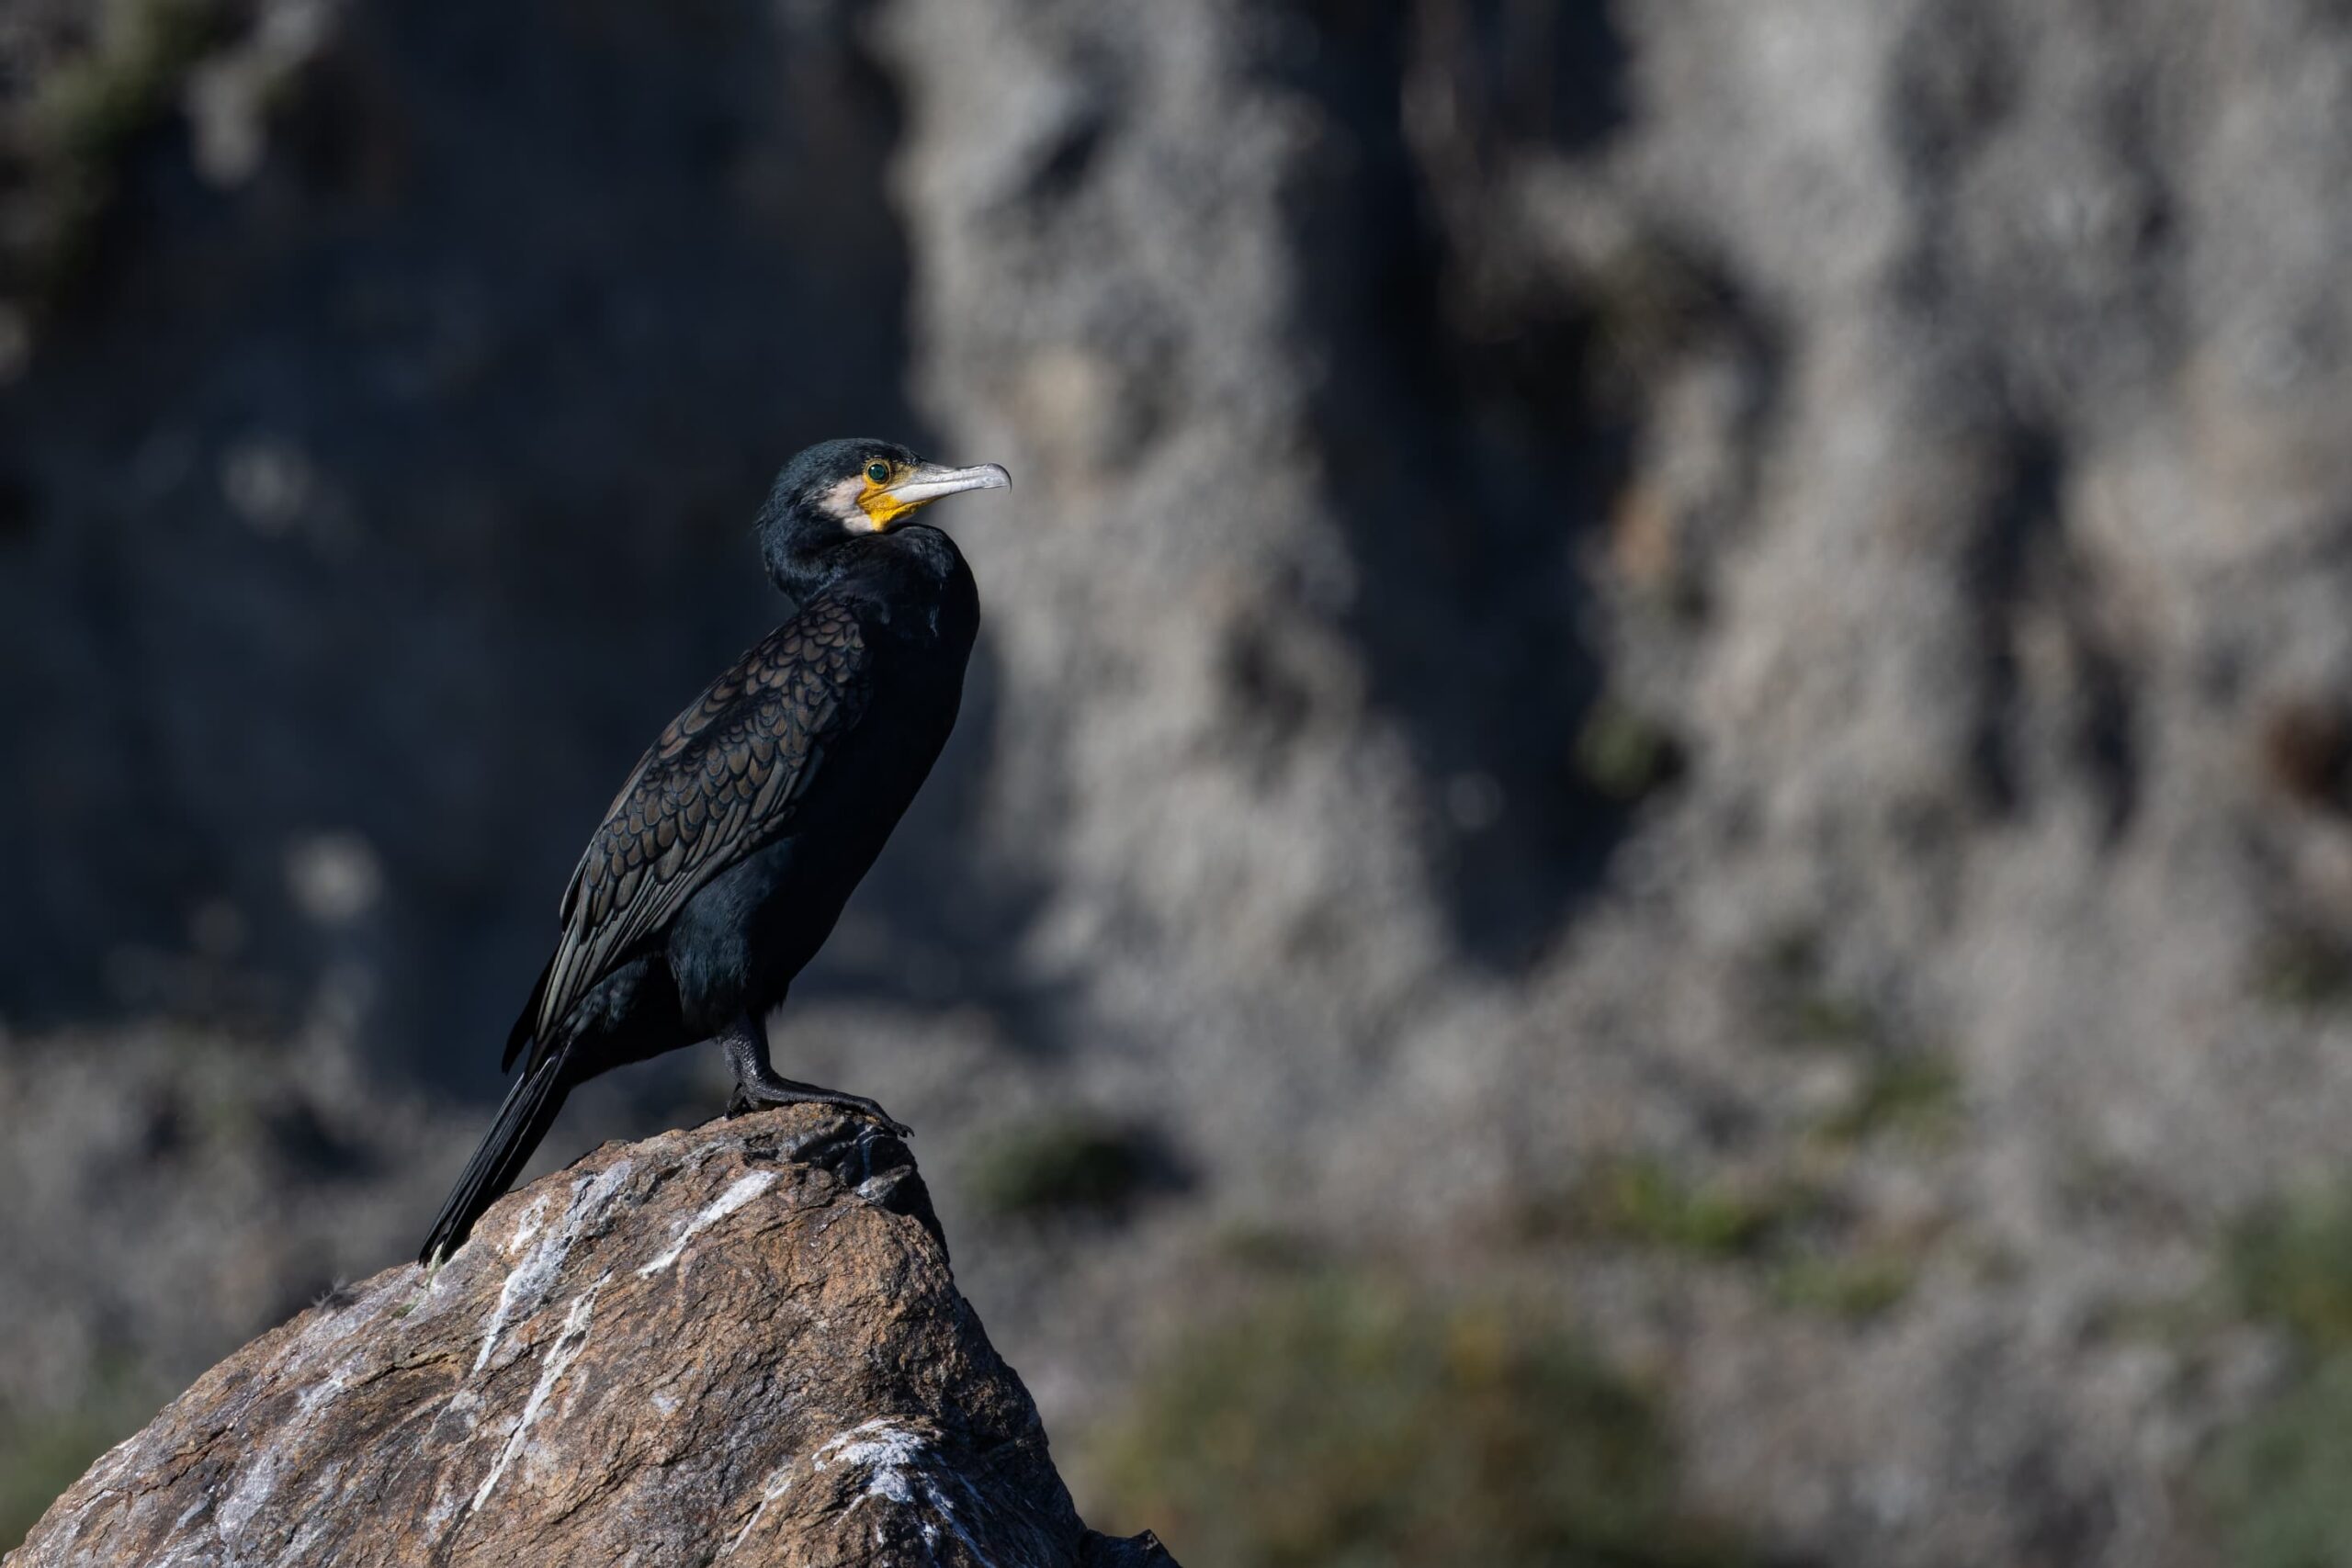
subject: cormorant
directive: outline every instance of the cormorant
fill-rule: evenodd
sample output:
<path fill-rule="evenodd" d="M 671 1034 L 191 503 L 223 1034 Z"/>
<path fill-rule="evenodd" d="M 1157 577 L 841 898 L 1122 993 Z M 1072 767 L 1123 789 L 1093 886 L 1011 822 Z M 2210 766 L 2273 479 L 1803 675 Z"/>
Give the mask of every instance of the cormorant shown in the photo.
<path fill-rule="evenodd" d="M 979 616 L 975 581 L 957 547 L 937 528 L 906 519 L 944 495 L 1010 484 L 1001 467 L 942 468 L 886 441 L 847 438 L 810 446 L 784 466 L 755 523 L 767 573 L 797 611 L 715 682 L 648 750 L 593 835 L 560 902 L 559 943 L 507 1041 L 503 1066 L 524 1065 L 490 1132 L 439 1213 L 419 1258 L 431 1268 L 447 1258 L 523 1167 L 574 1085 L 616 1066 L 716 1037 L 737 1078 L 729 1110 L 809 1100 L 852 1106 L 906 1134 L 874 1100 L 781 1077 L 770 1066 L 764 1020 L 819 948 L 934 762 L 955 722 Z"/>

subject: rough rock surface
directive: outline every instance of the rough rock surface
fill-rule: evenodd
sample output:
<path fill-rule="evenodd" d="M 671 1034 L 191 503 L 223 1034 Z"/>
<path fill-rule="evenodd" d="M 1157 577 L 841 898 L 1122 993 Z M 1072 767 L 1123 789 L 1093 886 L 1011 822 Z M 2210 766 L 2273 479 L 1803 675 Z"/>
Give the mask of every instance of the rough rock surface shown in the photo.
<path fill-rule="evenodd" d="M 407 1265 L 340 1291 L 214 1368 L 142 1432 L 107 1453 L 6 1561 L 16 1568 L 133 1562 L 435 1563 L 1102 1564 L 1168 1562 L 1149 1538 L 1117 1542 L 1085 1531 L 1054 1468 L 1034 1404 L 956 1291 L 926 1190 L 903 1145 L 865 1121 L 804 1106 L 615 1145 L 503 1200 L 436 1277 Z"/>

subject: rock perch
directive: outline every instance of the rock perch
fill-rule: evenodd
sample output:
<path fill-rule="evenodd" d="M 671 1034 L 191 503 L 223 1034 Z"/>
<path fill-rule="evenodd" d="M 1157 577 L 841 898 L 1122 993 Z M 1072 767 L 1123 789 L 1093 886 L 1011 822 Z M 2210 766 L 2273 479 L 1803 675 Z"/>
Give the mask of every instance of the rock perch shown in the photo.
<path fill-rule="evenodd" d="M 903 1145 L 872 1123 L 823 1106 L 796 1106 L 605 1148 L 498 1203 L 436 1279 L 406 1265 L 340 1292 L 217 1365 L 142 1431 L 104 1455 L 6 1560 L 9 1568 L 117 1564 L 841 1564 L 1107 1568 L 1170 1562 L 1149 1535 L 1118 1541 L 1085 1529 L 1052 1462 L 1035 1405 L 956 1289 L 929 1195 Z"/>

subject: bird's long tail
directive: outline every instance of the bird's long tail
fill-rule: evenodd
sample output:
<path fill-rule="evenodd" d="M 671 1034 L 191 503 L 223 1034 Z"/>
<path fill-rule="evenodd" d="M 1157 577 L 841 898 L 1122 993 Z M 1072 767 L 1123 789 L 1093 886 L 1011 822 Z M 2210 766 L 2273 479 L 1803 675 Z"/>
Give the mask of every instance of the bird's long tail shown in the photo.
<path fill-rule="evenodd" d="M 436 1268 L 461 1246 L 482 1213 L 504 1193 L 554 1122 L 571 1088 L 566 1070 L 570 1053 L 567 1049 L 550 1053 L 548 1057 L 518 1077 L 501 1107 L 492 1129 L 471 1158 L 436 1217 L 418 1259 L 428 1268 Z"/>

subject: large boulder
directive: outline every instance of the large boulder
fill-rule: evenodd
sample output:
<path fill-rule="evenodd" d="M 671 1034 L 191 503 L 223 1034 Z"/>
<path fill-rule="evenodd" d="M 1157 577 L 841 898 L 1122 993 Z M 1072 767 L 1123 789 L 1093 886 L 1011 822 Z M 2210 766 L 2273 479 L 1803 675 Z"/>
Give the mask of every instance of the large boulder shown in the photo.
<path fill-rule="evenodd" d="M 1168 1561 L 1149 1536 L 1117 1542 L 1085 1529 L 1052 1462 L 1035 1405 L 956 1289 L 929 1195 L 903 1145 L 868 1122 L 800 1106 L 604 1148 L 500 1202 L 437 1276 L 403 1265 L 334 1294 L 216 1366 L 144 1430 L 112 1450 L 56 1503 L 8 1562 L 14 1568 L 127 1563 L 708 1563 L 1118 1564 Z"/>

